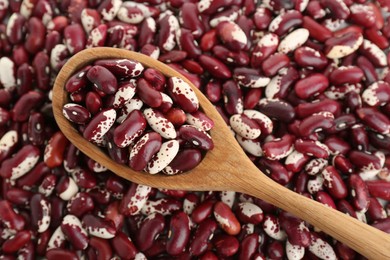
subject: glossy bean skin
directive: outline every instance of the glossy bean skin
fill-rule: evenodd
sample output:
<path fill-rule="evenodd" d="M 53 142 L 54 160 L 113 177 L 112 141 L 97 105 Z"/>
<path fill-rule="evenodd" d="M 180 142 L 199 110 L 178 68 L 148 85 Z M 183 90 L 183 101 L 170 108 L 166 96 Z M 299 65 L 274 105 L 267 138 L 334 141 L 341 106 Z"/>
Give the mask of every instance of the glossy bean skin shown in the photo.
<path fill-rule="evenodd" d="M 189 219 L 187 215 L 183 212 L 180 212 L 173 215 L 170 222 L 169 232 L 170 234 L 166 245 L 166 249 L 168 253 L 172 255 L 176 255 L 182 252 L 187 243 L 188 243 L 190 235 L 189 224 Z"/>

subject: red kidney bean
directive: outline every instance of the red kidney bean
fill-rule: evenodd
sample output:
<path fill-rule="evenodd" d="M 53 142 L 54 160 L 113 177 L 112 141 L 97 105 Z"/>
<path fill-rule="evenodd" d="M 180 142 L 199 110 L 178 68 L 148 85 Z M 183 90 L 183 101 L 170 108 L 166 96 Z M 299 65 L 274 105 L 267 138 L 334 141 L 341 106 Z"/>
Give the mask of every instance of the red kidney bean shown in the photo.
<path fill-rule="evenodd" d="M 262 146 L 262 149 L 266 158 L 272 160 L 278 160 L 287 157 L 293 150 L 293 146 L 294 138 L 292 135 L 286 134 L 280 138 L 267 142 Z"/>
<path fill-rule="evenodd" d="M 252 203 L 248 202 L 242 202 L 238 204 L 237 212 L 237 216 L 240 221 L 244 223 L 248 223 L 257 224 L 261 223 L 263 219 L 263 213 L 262 209 L 258 206 Z"/>
<path fill-rule="evenodd" d="M 191 218 L 193 222 L 198 224 L 200 223 L 212 214 L 215 201 L 211 200 L 205 200 L 194 208 L 192 214 L 191 213 Z"/>
<path fill-rule="evenodd" d="M 46 231 L 49 227 L 51 219 L 51 205 L 49 201 L 42 195 L 38 193 L 32 196 L 30 201 L 31 211 L 31 221 L 34 228 L 37 232 L 42 233 Z"/>
<path fill-rule="evenodd" d="M 366 28 L 368 29 L 364 30 L 364 36 L 370 41 L 376 45 L 381 49 L 385 49 L 389 46 L 389 42 L 387 38 L 385 37 L 381 31 L 374 27 L 370 28 Z"/>
<path fill-rule="evenodd" d="M 269 57 L 262 62 L 261 68 L 265 76 L 273 76 L 278 73 L 281 69 L 289 66 L 290 64 L 290 60 L 288 56 L 286 54 L 278 52 L 269 56 Z"/>
<path fill-rule="evenodd" d="M 111 259 L 112 255 L 112 250 L 110 245 L 108 241 L 104 239 L 97 237 L 91 237 L 89 244 L 96 252 L 97 257 L 98 255 L 98 260 L 109 259 Z"/>
<path fill-rule="evenodd" d="M 259 167 L 264 173 L 269 174 L 272 179 L 282 185 L 286 185 L 290 180 L 292 176 L 292 172 L 287 171 L 286 166 L 285 168 L 283 164 L 276 160 L 272 160 L 264 158 L 261 158 L 258 162 Z"/>
<path fill-rule="evenodd" d="M 372 196 L 380 198 L 388 201 L 389 199 L 390 201 L 390 186 L 388 182 L 381 180 L 374 180 L 372 181 L 368 181 L 366 182 L 368 189 L 369 192 Z"/>
<path fill-rule="evenodd" d="M 117 90 L 117 81 L 115 77 L 109 70 L 104 67 L 99 65 L 95 65 L 88 70 L 87 74 L 87 78 L 93 83 L 95 88 L 105 93 L 106 94 L 114 94 Z"/>
<path fill-rule="evenodd" d="M 261 132 L 260 127 L 256 122 L 244 114 L 236 114 L 230 117 L 230 124 L 233 130 L 238 134 L 244 138 L 252 140 L 255 139 L 260 136 Z"/>
<path fill-rule="evenodd" d="M 241 245 L 240 251 L 239 255 L 240 259 L 251 259 L 255 254 L 257 250 L 259 243 L 260 238 L 258 234 L 250 234 L 242 240 Z"/>
<path fill-rule="evenodd" d="M 324 179 L 324 185 L 332 196 L 334 198 L 339 199 L 343 199 L 347 196 L 348 192 L 347 188 L 345 184 L 337 170 L 332 166 L 328 166 L 323 169 L 321 173 Z"/>
<path fill-rule="evenodd" d="M 122 232 L 118 232 L 114 238 L 111 241 L 112 246 L 117 255 L 123 259 L 133 259 L 136 255 L 138 250 L 136 248 L 129 237 L 124 233 Z"/>
<path fill-rule="evenodd" d="M 18 232 L 15 236 L 14 236 L 3 243 L 2 247 L 2 251 L 5 253 L 14 253 L 21 249 L 26 245 L 31 238 L 31 233 L 28 231 L 26 230 Z"/>
<path fill-rule="evenodd" d="M 360 33 L 352 32 L 348 32 L 338 37 L 329 38 L 325 43 L 325 53 L 327 57 L 332 59 L 337 58 L 341 58 L 349 55 L 356 51 L 362 44 L 363 42 L 363 37 Z"/>
<path fill-rule="evenodd" d="M 369 206 L 367 213 L 371 221 L 375 221 L 388 218 L 387 217 L 387 214 L 384 208 L 380 203 L 377 198 L 372 198 L 371 196 Z"/>
<path fill-rule="evenodd" d="M 217 25 L 216 30 L 217 34 L 221 40 L 229 49 L 234 50 L 242 50 L 247 44 L 247 38 L 244 32 L 236 23 L 228 21 L 225 21 L 221 22 Z"/>
<path fill-rule="evenodd" d="M 43 103 L 44 97 L 42 93 L 40 92 L 34 91 L 30 91 L 25 94 L 19 98 L 19 99 L 15 105 L 12 110 L 12 118 L 14 121 L 21 122 L 25 121 L 29 118 L 30 112 L 39 106 Z"/>
<path fill-rule="evenodd" d="M 237 219 L 234 214 L 228 206 L 222 202 L 217 202 L 214 206 L 214 216 L 217 222 L 226 233 L 231 235 L 235 235 L 239 233 L 241 229 L 241 228 Z"/>
<path fill-rule="evenodd" d="M 166 248 L 167 252 L 171 255 L 178 255 L 183 251 L 189 240 L 190 236 L 189 217 L 183 212 L 178 212 L 174 214 L 171 219 L 170 223 L 167 243 L 166 244 Z"/>
<path fill-rule="evenodd" d="M 112 126 L 114 124 L 116 117 L 116 113 L 114 109 L 104 109 L 93 117 L 86 127 L 83 133 L 84 139 L 85 137 L 88 141 L 92 141 L 96 143 L 101 143 L 103 140 L 104 135 L 105 135 Z"/>
<path fill-rule="evenodd" d="M 75 216 L 80 218 L 81 217 L 85 214 L 92 211 L 94 208 L 94 202 L 89 194 L 85 192 L 79 192 L 74 196 L 70 199 L 67 205 L 67 209 L 70 214 L 75 215 Z"/>
<path fill-rule="evenodd" d="M 368 188 L 366 184 L 360 176 L 356 174 L 352 174 L 349 178 L 350 192 L 351 192 L 352 200 L 352 205 L 358 210 L 366 211 L 368 209 L 369 205 L 369 193 Z"/>
<path fill-rule="evenodd" d="M 9 178 L 13 180 L 20 178 L 28 172 L 35 166 L 39 159 L 40 155 L 40 150 L 36 147 L 32 145 L 26 145 L 17 152 L 13 157 L 3 161 L 2 165 L 0 169 L 0 175 L 5 178 Z"/>
<path fill-rule="evenodd" d="M 128 146 L 133 143 L 135 139 L 142 135 L 146 127 L 146 120 L 140 111 L 136 110 L 130 113 L 127 117 L 120 125 L 116 127 L 113 133 L 113 141 L 118 147 L 123 148 Z"/>
<path fill-rule="evenodd" d="M 336 116 L 340 114 L 341 110 L 341 106 L 339 102 L 329 99 L 324 99 L 315 102 L 298 104 L 295 109 L 298 117 L 303 118 L 305 118 L 315 113 L 324 112 L 329 112 Z"/>
<path fill-rule="evenodd" d="M 232 76 L 230 71 L 227 66 L 217 59 L 207 55 L 203 54 L 198 57 L 200 63 L 204 68 L 206 70 L 212 75 L 217 78 L 226 79 L 230 78 Z"/>
<path fill-rule="evenodd" d="M 303 247 L 307 247 L 310 243 L 310 232 L 308 228 L 303 221 L 286 212 L 282 211 L 279 215 L 280 226 L 285 230 L 286 234 L 287 234 L 289 243 L 293 245 Z"/>
<path fill-rule="evenodd" d="M 13 209 L 11 203 L 5 200 L 1 200 L 0 203 L 0 221 L 1 221 L 5 228 L 18 231 L 22 231 L 24 229 L 26 222 L 24 218 Z"/>
<path fill-rule="evenodd" d="M 63 220 L 61 224 L 61 229 L 74 248 L 81 250 L 85 250 L 87 248 L 89 240 L 86 230 L 82 227 L 82 225 L 80 221 L 76 216 L 70 215 L 66 215 Z"/>
<path fill-rule="evenodd" d="M 277 99 L 261 99 L 259 102 L 259 111 L 267 116 L 271 118 L 274 118 L 280 121 L 287 123 L 292 121 L 295 117 L 295 112 L 293 107 L 288 103 L 284 101 Z"/>
<path fill-rule="evenodd" d="M 130 153 L 129 162 L 129 166 L 135 170 L 139 171 L 144 169 L 147 165 L 147 164 L 156 153 L 160 150 L 162 142 L 161 137 L 158 133 L 146 133 L 131 149 Z"/>
<path fill-rule="evenodd" d="M 310 31 L 310 37 L 315 38 L 313 39 L 317 40 L 321 42 L 325 42 L 328 39 L 332 37 L 332 32 L 327 28 L 308 16 L 304 16 L 303 19 L 303 27 Z"/>
<path fill-rule="evenodd" d="M 309 47 L 303 46 L 305 47 L 300 47 L 295 50 L 294 53 L 294 59 L 300 67 L 312 67 L 315 69 L 320 70 L 324 68 L 328 63 L 328 62 L 325 56 L 320 52 L 316 50 Z"/>
<path fill-rule="evenodd" d="M 175 39 L 175 32 L 180 29 L 179 28 L 179 23 L 176 17 L 173 15 L 167 14 L 169 15 L 164 16 L 159 22 L 158 20 L 158 24 L 160 27 L 160 31 L 157 37 L 158 46 L 162 49 L 166 51 L 170 51 L 175 47 L 176 43 L 174 37 Z"/>
<path fill-rule="evenodd" d="M 179 128 L 179 137 L 187 142 L 192 146 L 203 150 L 209 150 L 213 149 L 214 145 L 210 136 L 205 132 L 191 125 L 184 125 Z"/>
<path fill-rule="evenodd" d="M 386 55 L 378 46 L 366 39 L 364 39 L 359 51 L 365 56 L 377 67 L 383 67 L 387 66 L 387 59 Z"/>
<path fill-rule="evenodd" d="M 91 237 L 96 237 L 104 239 L 110 239 L 114 237 L 116 233 L 116 230 L 112 222 L 107 221 L 102 218 L 97 217 L 90 214 L 86 214 L 82 219 L 83 228 L 84 226 Z M 91 245 L 91 240 L 90 243 Z"/>
<path fill-rule="evenodd" d="M 184 149 L 180 151 L 179 151 L 175 158 L 172 161 L 168 166 L 164 168 L 163 172 L 166 174 L 170 175 L 185 172 L 191 170 L 197 166 L 201 161 L 201 153 L 199 150 L 195 149 Z"/>
<path fill-rule="evenodd" d="M 61 132 L 57 132 L 49 139 L 48 143 L 45 148 L 44 155 L 44 161 L 49 168 L 53 168 L 62 165 L 65 148 L 67 147 L 69 141 L 66 138 Z"/>
<path fill-rule="evenodd" d="M 387 219 L 379 220 L 377 221 L 372 224 L 373 227 L 378 228 L 378 229 L 384 231 L 382 232 L 390 233 L 390 217 L 385 218 Z"/>
<path fill-rule="evenodd" d="M 84 124 L 90 119 L 91 115 L 89 111 L 84 107 L 80 105 L 73 103 L 67 103 L 69 104 L 65 104 L 63 108 L 63 113 L 66 118 L 70 121 L 77 124 Z"/>
<path fill-rule="evenodd" d="M 308 117 L 303 120 L 302 121 L 299 127 L 299 131 L 302 136 L 308 136 L 311 134 L 328 129 L 334 126 L 334 119 L 333 114 L 332 114 L 328 112 L 319 112 L 319 113 L 312 114 L 314 115 Z"/>
<path fill-rule="evenodd" d="M 388 134 L 390 131 L 390 122 L 388 118 L 376 109 L 374 108 L 360 108 L 356 110 L 356 112 L 359 118 L 369 127 L 378 132 L 382 134 Z"/>
<path fill-rule="evenodd" d="M 327 159 L 329 156 L 329 151 L 328 147 L 324 144 L 318 141 L 307 140 L 297 139 L 295 142 L 294 146 L 297 151 L 312 157 L 321 158 Z"/>
<path fill-rule="evenodd" d="M 214 238 L 213 239 L 213 243 L 216 250 L 218 254 L 224 257 L 228 257 L 234 255 L 239 249 L 239 242 L 235 236 L 223 234 L 220 234 Z"/>
<path fill-rule="evenodd" d="M 356 62 L 359 68 L 361 68 L 365 75 L 365 81 L 368 85 L 369 84 L 373 83 L 379 80 L 378 76 L 375 70 L 374 66 L 370 60 L 363 56 L 361 56 L 357 58 Z"/>
<path fill-rule="evenodd" d="M 298 97 L 304 99 L 306 99 L 313 96 L 316 96 L 323 92 L 328 87 L 329 83 L 328 78 L 327 78 L 321 74 L 313 74 L 311 75 L 298 81 L 295 85 L 295 91 Z"/>
<path fill-rule="evenodd" d="M 143 220 L 135 237 L 135 240 L 139 250 L 143 251 L 147 250 L 151 247 L 155 240 L 161 233 L 164 229 L 165 225 L 165 220 L 163 216 L 161 214 L 157 213 L 153 213 L 149 215 Z"/>
<path fill-rule="evenodd" d="M 216 229 L 217 229 L 217 225 L 215 221 L 211 219 L 207 219 L 203 221 L 202 221 L 197 228 L 192 239 L 189 247 L 189 251 L 195 256 L 199 256 L 205 253 L 210 245 L 210 241 L 212 238 Z"/>

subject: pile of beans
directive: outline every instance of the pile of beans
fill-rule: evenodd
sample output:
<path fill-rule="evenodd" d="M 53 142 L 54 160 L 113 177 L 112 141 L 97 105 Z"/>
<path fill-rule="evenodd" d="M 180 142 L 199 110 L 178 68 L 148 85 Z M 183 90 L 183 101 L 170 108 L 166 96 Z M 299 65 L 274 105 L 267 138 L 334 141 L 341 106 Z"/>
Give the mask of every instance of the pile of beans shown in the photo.
<path fill-rule="evenodd" d="M 51 108 L 51 90 L 56 74 L 69 57 L 86 47 L 107 46 L 134 50 L 160 60 L 183 74 L 202 90 L 237 134 L 237 139 L 255 164 L 275 181 L 297 192 L 341 211 L 390 234 L 390 75 L 389 71 L 390 7 L 388 1 L 342 0 L 263 0 L 207 0 L 195 1 L 173 0 L 146 0 L 142 3 L 117 0 L 0 0 L 0 164 L 1 187 L 0 214 L 1 259 L 35 259 L 42 256 L 52 259 L 192 259 L 364 259 L 351 249 L 299 219 L 259 199 L 233 192 L 187 192 L 151 188 L 123 180 L 81 153 L 64 137 L 55 124 Z M 260 135 L 253 139 L 242 137 L 232 125 L 239 120 L 258 124 Z M 72 98 L 89 101 L 94 99 L 84 97 L 87 93 L 75 91 Z"/>
<path fill-rule="evenodd" d="M 194 168 L 201 162 L 203 152 L 212 149 L 214 145 L 210 136 L 207 132 L 213 127 L 214 123 L 208 116 L 199 111 L 199 104 L 196 94 L 185 81 L 177 77 L 166 78 L 162 73 L 152 68 L 145 69 L 141 63 L 126 59 L 108 59 L 95 61 L 93 66 L 84 67 L 66 82 L 65 89 L 70 95 L 70 99 L 79 103 L 66 103 L 63 108 L 63 115 L 70 121 L 77 124 L 85 139 L 101 147 L 105 147 L 110 157 L 118 163 L 127 164 L 136 171 L 144 170 L 152 175 L 161 172 L 170 175 L 186 172 Z M 86 93 L 80 98 L 80 92 Z"/>

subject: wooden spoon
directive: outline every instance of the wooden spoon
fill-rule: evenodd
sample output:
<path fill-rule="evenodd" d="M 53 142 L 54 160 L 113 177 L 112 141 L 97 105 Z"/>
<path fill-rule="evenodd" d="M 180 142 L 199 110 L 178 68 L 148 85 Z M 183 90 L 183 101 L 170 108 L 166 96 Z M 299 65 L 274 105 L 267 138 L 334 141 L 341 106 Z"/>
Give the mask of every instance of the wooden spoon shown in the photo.
<path fill-rule="evenodd" d="M 214 107 L 208 100 L 190 81 L 168 66 L 147 56 L 133 52 L 114 48 L 102 48 L 88 49 L 80 52 L 73 56 L 62 68 L 56 79 L 53 91 L 53 112 L 59 127 L 66 137 L 80 150 L 85 154 L 118 175 L 133 182 L 160 188 L 201 191 L 213 190 L 217 191 L 230 190 L 245 193 L 259 198 L 299 217 L 370 259 L 390 259 L 390 235 L 378 230 L 342 213 L 315 201 L 300 195 L 276 183 L 259 170 L 249 159 L 235 139 L 227 125 Z M 106 59 L 109 58 L 123 58 L 136 60 L 140 62 L 146 67 L 153 67 L 169 77 L 176 76 L 182 78 L 193 88 L 197 95 L 203 111 L 214 121 L 215 125 L 210 133 L 215 145 L 214 149 L 208 152 L 201 163 L 192 171 L 178 175 L 168 176 L 161 174 L 153 175 L 142 172 L 137 172 L 126 166 L 117 163 L 98 147 L 84 139 L 66 118 L 62 114 L 63 105 L 68 103 L 68 94 L 64 89 L 65 83 L 76 71 L 98 59 Z"/>

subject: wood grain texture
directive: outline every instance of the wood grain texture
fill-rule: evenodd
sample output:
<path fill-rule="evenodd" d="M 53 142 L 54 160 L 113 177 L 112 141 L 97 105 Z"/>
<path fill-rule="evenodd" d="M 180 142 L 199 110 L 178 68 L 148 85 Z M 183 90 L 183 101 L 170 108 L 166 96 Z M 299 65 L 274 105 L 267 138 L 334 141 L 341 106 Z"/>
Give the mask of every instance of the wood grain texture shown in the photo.
<path fill-rule="evenodd" d="M 264 200 L 297 216 L 349 246 L 369 259 L 390 259 L 390 236 L 353 218 L 293 192 L 276 183 L 258 170 L 247 157 L 235 139 L 230 130 L 214 107 L 207 99 L 190 81 L 168 66 L 149 57 L 141 54 L 119 49 L 103 47 L 84 50 L 74 55 L 63 67 L 56 79 L 53 91 L 53 110 L 55 118 L 61 130 L 68 139 L 82 152 L 120 176 L 136 183 L 162 188 L 201 191 L 214 190 L 218 191 L 229 190 L 246 193 Z M 105 59 L 108 58 L 124 58 L 137 60 L 147 67 L 153 67 L 169 77 L 176 76 L 183 78 L 193 88 L 197 95 L 203 111 L 214 120 L 215 126 L 210 132 L 215 145 L 214 149 L 208 152 L 200 165 L 193 170 L 186 173 L 172 176 L 166 176 L 162 174 L 153 175 L 141 172 L 135 172 L 125 165 L 120 165 L 111 160 L 107 154 L 94 145 L 83 138 L 67 119 L 62 114 L 62 106 L 68 102 L 68 95 L 64 90 L 64 86 L 68 78 L 81 68 L 97 59 Z"/>

